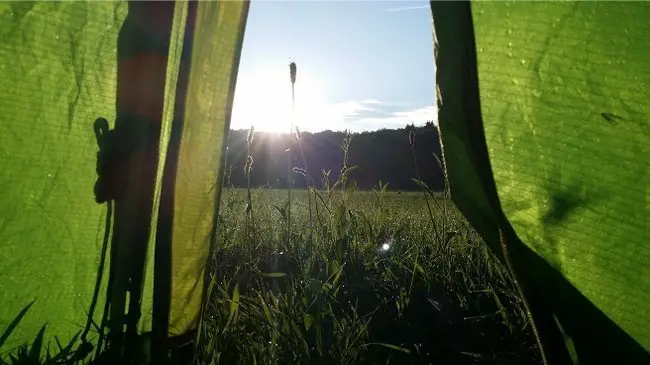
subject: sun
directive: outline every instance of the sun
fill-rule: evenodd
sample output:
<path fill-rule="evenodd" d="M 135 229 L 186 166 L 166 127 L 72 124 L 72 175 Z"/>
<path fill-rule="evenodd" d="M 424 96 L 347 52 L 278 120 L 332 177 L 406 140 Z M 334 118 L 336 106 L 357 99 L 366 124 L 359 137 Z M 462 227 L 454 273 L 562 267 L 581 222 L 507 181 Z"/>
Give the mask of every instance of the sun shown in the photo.
<path fill-rule="evenodd" d="M 292 111 L 291 87 L 288 64 L 284 67 L 263 68 L 244 73 L 239 75 L 235 93 L 231 126 L 235 129 L 245 129 L 253 125 L 257 131 L 262 131 L 278 133 L 289 133 L 292 124 L 303 130 L 314 130 L 323 129 L 325 122 L 322 118 L 326 109 L 322 85 L 318 79 L 298 66 L 295 88 L 295 110 Z"/>

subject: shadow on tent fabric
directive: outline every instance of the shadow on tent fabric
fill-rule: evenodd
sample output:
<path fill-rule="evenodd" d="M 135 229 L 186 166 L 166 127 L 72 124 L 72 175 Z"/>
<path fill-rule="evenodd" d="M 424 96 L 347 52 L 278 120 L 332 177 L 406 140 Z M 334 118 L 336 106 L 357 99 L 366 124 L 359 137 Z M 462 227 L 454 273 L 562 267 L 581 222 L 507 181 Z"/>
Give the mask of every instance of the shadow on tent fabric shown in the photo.
<path fill-rule="evenodd" d="M 106 260 L 111 232 L 113 212 L 113 199 L 114 194 L 111 190 L 111 185 L 106 182 L 108 162 L 110 160 L 111 136 L 113 135 L 109 129 L 108 121 L 103 118 L 98 118 L 93 124 L 93 126 L 98 146 L 96 171 L 98 176 L 94 189 L 95 199 L 98 204 L 107 203 L 104 233 L 102 242 L 102 246 L 95 284 L 91 301 L 88 311 L 85 325 L 78 338 L 81 342 L 72 359 L 76 361 L 81 361 L 87 357 L 95 349 L 97 357 L 100 353 L 104 339 L 104 331 L 107 319 L 107 314 L 109 302 L 107 297 L 105 303 L 104 310 L 100 324 L 94 323 L 94 315 L 99 298 Z M 91 328 L 97 330 L 98 336 L 96 347 L 87 338 L 91 330 Z M 106 289 L 110 292 L 111 284 L 110 278 Z M 75 336 L 70 345 L 74 343 Z"/>
<path fill-rule="evenodd" d="M 113 209 L 113 201 L 115 193 L 111 191 L 111 185 L 105 180 L 108 175 L 110 166 L 111 147 L 115 145 L 112 140 L 114 135 L 110 130 L 108 122 L 105 118 L 100 117 L 93 123 L 93 127 L 98 145 L 97 160 L 96 170 L 98 177 L 94 187 L 95 201 L 99 204 L 107 203 L 103 241 L 102 246 L 94 290 L 87 316 L 87 320 L 83 331 L 80 337 L 81 344 L 77 352 L 80 357 L 84 358 L 93 350 L 92 345 L 88 340 L 87 336 L 93 326 L 98 332 L 98 337 L 96 345 L 96 356 L 100 355 L 104 339 L 104 330 L 106 325 L 109 303 L 108 297 L 106 298 L 100 324 L 94 323 L 94 315 L 99 297 L 105 266 L 111 232 Z M 110 276 L 107 286 L 107 291 L 110 292 L 111 288 Z"/>
<path fill-rule="evenodd" d="M 114 210 L 109 279 L 103 318 L 110 318 L 110 322 L 103 321 L 102 325 L 109 328 L 107 348 L 102 348 L 100 341 L 97 352 L 110 363 L 121 363 L 120 358 L 133 361 L 144 356 L 143 339 L 149 337 L 138 333 L 138 322 L 141 316 L 142 294 L 148 241 L 150 233 L 160 134 L 171 27 L 173 19 L 174 3 L 129 2 L 127 15 L 119 34 L 117 48 L 118 61 L 116 99 L 116 118 L 113 131 L 108 129 L 108 122 L 100 117 L 94 124 L 100 150 L 98 157 L 98 178 L 95 187 L 96 203 L 113 202 Z M 102 252 L 106 252 L 108 225 Z M 100 282 L 101 270 L 96 281 Z"/>
<path fill-rule="evenodd" d="M 650 363 L 650 354 L 636 341 L 590 301 L 558 271 L 521 241 L 503 212 L 498 196 L 488 152 L 481 111 L 476 48 L 471 7 L 469 1 L 447 2 L 431 1 L 431 6 L 434 23 L 437 79 L 441 99 L 447 103 L 440 103 L 439 122 L 451 187 L 453 201 L 503 262 L 509 255 L 513 270 L 529 306 L 549 363 L 554 364 L 572 363 L 566 341 L 570 337 L 580 362 L 585 364 L 598 363 L 616 363 L 645 364 Z M 549 219 L 562 219 L 571 205 L 560 201 L 559 211 L 549 215 Z M 479 207 L 473 197 L 481 199 L 486 205 Z"/>

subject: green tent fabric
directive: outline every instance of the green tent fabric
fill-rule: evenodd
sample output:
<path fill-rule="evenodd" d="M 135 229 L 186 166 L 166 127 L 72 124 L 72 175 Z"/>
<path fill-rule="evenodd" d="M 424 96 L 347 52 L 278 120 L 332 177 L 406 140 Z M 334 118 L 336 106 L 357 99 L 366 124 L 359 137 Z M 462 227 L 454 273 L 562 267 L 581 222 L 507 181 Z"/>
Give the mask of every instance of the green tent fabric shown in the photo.
<path fill-rule="evenodd" d="M 87 324 L 86 315 L 92 307 L 96 324 L 101 324 L 103 312 L 110 313 L 111 327 L 119 335 L 129 305 L 139 313 L 138 333 L 151 332 L 166 337 L 192 334 L 197 325 L 204 289 L 204 276 L 220 189 L 222 150 L 229 121 L 248 2 L 181 2 L 169 3 L 125 2 L 16 2 L 0 4 L 1 37 L 0 84 L 5 92 L 1 101 L 0 164 L 5 172 L 0 179 L 3 190 L 0 208 L 0 333 L 23 307 L 36 300 L 4 346 L 3 350 L 31 341 L 44 323 L 48 323 L 47 341 L 55 336 L 64 343 Z M 98 152 L 110 134 L 115 133 L 116 147 L 131 153 L 118 162 L 119 172 L 98 188 Z M 126 184 L 114 205 L 100 204 L 111 197 L 101 187 Z M 141 287 L 132 288 L 129 302 L 125 290 L 136 277 Z M 102 279 L 97 291 L 95 287 L 98 276 Z M 110 268 L 111 288 L 107 288 Z"/>
<path fill-rule="evenodd" d="M 48 334 L 58 335 L 63 341 L 84 326 L 93 292 L 104 239 L 107 206 L 95 203 L 93 193 L 97 145 L 92 122 L 100 116 L 112 121 L 115 117 L 116 74 L 117 70 L 117 37 L 127 12 L 126 2 L 109 2 L 94 4 L 71 2 L 12 2 L 0 4 L 0 86 L 3 91 L 0 100 L 0 184 L 2 191 L 0 204 L 0 332 L 4 329 L 20 310 L 36 298 L 33 306 L 5 345 L 9 347 L 33 339 L 41 325 L 48 324 Z"/>
<path fill-rule="evenodd" d="M 650 152 L 649 99 L 650 69 L 647 59 L 650 54 L 650 45 L 644 38 L 650 7 L 646 3 L 577 2 L 487 2 L 431 3 L 435 28 L 441 135 L 453 200 L 496 252 L 514 271 L 538 325 L 548 359 L 563 361 L 554 340 L 566 335 L 568 347 L 582 364 L 612 360 L 623 363 L 647 363 L 650 346 L 650 264 L 650 235 L 646 225 L 650 222 L 650 179 L 647 156 Z"/>

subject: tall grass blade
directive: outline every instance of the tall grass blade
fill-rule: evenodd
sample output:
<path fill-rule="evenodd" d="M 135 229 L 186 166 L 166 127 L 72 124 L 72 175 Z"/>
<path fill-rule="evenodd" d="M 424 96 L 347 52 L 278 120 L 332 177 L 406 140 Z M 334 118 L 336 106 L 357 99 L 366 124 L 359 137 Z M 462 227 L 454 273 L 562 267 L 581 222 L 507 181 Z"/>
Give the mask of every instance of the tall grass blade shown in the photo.
<path fill-rule="evenodd" d="M 392 344 L 376 342 L 372 342 L 374 343 L 368 343 L 361 346 L 364 347 L 368 347 L 366 346 L 376 345 L 381 346 L 397 351 L 403 352 L 407 354 L 411 354 L 411 350 L 401 347 Z"/>
<path fill-rule="evenodd" d="M 270 310 L 269 310 L 268 306 L 263 298 L 259 292 L 258 291 L 258 296 L 260 300 L 260 301 L 264 314 L 265 317 L 269 323 L 270 324 L 274 323 L 273 322 Z"/>
<path fill-rule="evenodd" d="M 240 297 L 239 284 L 236 284 L 234 289 L 233 292 L 232 297 L 230 302 L 229 315 L 228 321 L 224 329 L 228 327 L 232 322 L 236 316 L 239 308 L 240 301 Z"/>
<path fill-rule="evenodd" d="M 14 330 L 31 307 L 34 303 L 36 301 L 34 300 L 22 309 L 5 330 L 0 337 L 0 350 L 4 344 Z"/>
<path fill-rule="evenodd" d="M 262 273 L 262 276 L 270 278 L 279 278 L 284 277 L 288 274 L 281 272 L 275 272 L 271 273 Z"/>
<path fill-rule="evenodd" d="M 33 364 L 38 364 L 40 361 L 40 356 L 43 344 L 43 339 L 47 324 L 44 324 L 41 328 L 32 344 L 29 354 L 29 357 Z"/>

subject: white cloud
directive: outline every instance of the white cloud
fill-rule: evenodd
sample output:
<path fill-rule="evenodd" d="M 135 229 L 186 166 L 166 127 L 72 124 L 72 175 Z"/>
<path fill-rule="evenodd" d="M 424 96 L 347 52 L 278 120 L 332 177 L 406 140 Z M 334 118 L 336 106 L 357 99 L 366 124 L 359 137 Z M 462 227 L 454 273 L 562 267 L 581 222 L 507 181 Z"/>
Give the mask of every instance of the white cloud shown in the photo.
<path fill-rule="evenodd" d="M 432 121 L 437 124 L 437 106 L 423 106 L 418 108 L 395 110 L 395 108 L 381 108 L 387 104 L 377 100 L 370 99 L 359 102 L 352 101 L 330 105 L 326 108 L 327 112 L 319 118 L 318 122 L 311 124 L 316 128 L 307 128 L 303 127 L 303 129 L 316 131 L 325 129 L 336 130 L 343 130 L 347 129 L 351 131 L 356 132 L 376 130 L 384 128 L 390 129 L 403 128 L 408 124 L 423 125 L 428 121 Z"/>
<path fill-rule="evenodd" d="M 374 111 L 377 109 L 368 106 L 368 104 L 372 105 L 375 103 L 369 103 L 366 101 L 357 102 L 359 101 L 350 101 L 346 102 L 334 104 L 327 107 L 327 114 L 331 117 L 338 119 L 343 119 L 347 117 L 351 117 L 358 116 L 361 112 L 366 111 Z"/>
<path fill-rule="evenodd" d="M 364 99 L 361 103 L 366 104 L 377 105 L 382 104 L 384 103 L 380 101 L 375 99 L 367 99 L 365 101 Z"/>
<path fill-rule="evenodd" d="M 420 108 L 412 110 L 399 112 L 394 113 L 396 117 L 408 120 L 422 121 L 423 123 L 429 120 L 433 120 L 436 125 L 437 123 L 437 113 L 438 111 L 436 106 L 425 106 Z"/>
<path fill-rule="evenodd" d="M 435 124 L 437 124 L 437 108 L 434 106 L 426 106 L 417 109 L 401 111 L 392 113 L 391 116 L 374 118 L 362 118 L 350 122 L 352 130 L 356 131 L 371 130 L 375 130 L 384 128 L 389 129 L 393 129 L 402 128 L 409 124 L 413 123 L 415 125 L 424 125 L 427 121 L 431 121 Z"/>

